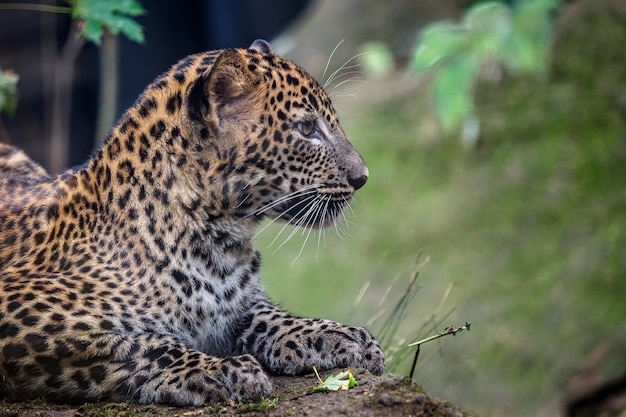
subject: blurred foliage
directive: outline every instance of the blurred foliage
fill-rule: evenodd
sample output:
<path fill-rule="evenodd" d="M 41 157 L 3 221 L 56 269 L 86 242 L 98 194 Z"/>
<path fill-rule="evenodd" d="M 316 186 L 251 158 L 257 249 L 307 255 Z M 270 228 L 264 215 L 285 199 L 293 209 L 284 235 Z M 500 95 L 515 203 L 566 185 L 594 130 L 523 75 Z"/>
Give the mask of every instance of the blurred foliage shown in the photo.
<path fill-rule="evenodd" d="M 75 19 L 82 22 L 80 35 L 99 46 L 105 29 L 114 35 L 122 34 L 132 41 L 139 43 L 144 43 L 143 27 L 132 18 L 143 15 L 147 12 L 138 0 L 66 0 L 70 7 L 33 3 L 0 3 L 0 10 L 25 10 L 54 13 L 68 13 Z"/>
<path fill-rule="evenodd" d="M 0 113 L 13 114 L 16 110 L 18 98 L 17 91 L 17 84 L 19 80 L 19 76 L 12 71 L 8 70 L 5 71 L 0 68 Z"/>
<path fill-rule="evenodd" d="M 139 43 L 144 43 L 144 35 L 142 26 L 135 21 L 132 17 L 144 15 L 146 12 L 142 5 L 136 0 L 67 0 L 71 7 L 71 14 L 74 19 L 82 20 L 84 24 L 82 28 L 82 35 L 88 40 L 100 45 L 102 36 L 105 29 L 114 35 L 122 34 L 132 41 Z"/>
<path fill-rule="evenodd" d="M 607 101 L 611 106 L 615 106 L 626 117 L 626 46 L 626 36 L 624 29 L 626 14 L 626 0 L 603 0 L 598 2 L 582 1 L 567 10 L 557 27 L 559 34 L 554 43 L 554 55 L 552 73 L 553 77 L 569 82 L 582 84 L 592 94 Z"/>
<path fill-rule="evenodd" d="M 331 66 L 337 68 L 343 63 L 351 59 L 364 43 L 370 42 L 383 43 L 393 55 L 395 61 L 404 64 L 411 56 L 416 36 L 424 25 L 434 21 L 456 17 L 460 8 L 460 0 L 389 0 L 385 1 L 375 0 L 315 0 L 304 17 L 296 22 L 286 35 L 274 41 L 276 50 L 281 52 L 298 63 L 310 73 L 316 76 L 321 75 L 330 53 L 341 42 L 341 47 L 334 52 Z M 289 44 L 298 46 L 297 48 L 281 47 L 279 40 L 289 38 Z"/>
<path fill-rule="evenodd" d="M 449 133 L 462 126 L 462 139 L 473 146 L 479 135 L 479 124 L 472 98 L 473 87 L 478 78 L 498 80 L 502 68 L 513 74 L 528 74 L 541 75 L 545 73 L 548 63 L 552 23 L 550 15 L 559 4 L 558 0 L 524 0 L 512 7 L 497 2 L 478 3 L 467 10 L 461 23 L 441 22 L 432 23 L 423 30 L 417 43 L 410 67 L 415 72 L 420 73 L 426 70 L 434 70 L 432 92 L 435 113 L 444 132 Z"/>
<path fill-rule="evenodd" d="M 392 53 L 388 46 L 384 42 L 376 41 L 370 41 L 361 45 L 359 56 L 359 62 L 365 74 L 371 76 L 375 76 L 385 74 L 392 70 L 394 66 L 394 58 Z"/>

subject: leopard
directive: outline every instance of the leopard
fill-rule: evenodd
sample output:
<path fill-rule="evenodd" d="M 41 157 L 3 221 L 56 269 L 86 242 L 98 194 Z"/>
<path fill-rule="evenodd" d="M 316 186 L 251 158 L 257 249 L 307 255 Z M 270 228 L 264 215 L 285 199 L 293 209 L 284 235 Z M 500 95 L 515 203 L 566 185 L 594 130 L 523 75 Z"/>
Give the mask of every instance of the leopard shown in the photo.
<path fill-rule="evenodd" d="M 64 403 L 104 401 L 187 406 L 258 399 L 272 395 L 272 375 L 303 375 L 315 369 L 353 368 L 379 375 L 384 372 L 384 355 L 376 338 L 367 329 L 320 318 L 301 317 L 284 310 L 265 293 L 260 276 L 261 257 L 252 239 L 264 218 L 318 230 L 334 224 L 369 176 L 367 165 L 345 134 L 328 94 L 314 78 L 294 62 L 275 53 L 268 42 L 256 39 L 248 48 L 218 49 L 185 57 L 155 79 L 112 127 L 101 146 L 82 164 L 51 175 L 11 146 L 3 145 L 0 157 L 0 277 L 0 397 L 13 402 L 37 398 Z"/>
<path fill-rule="evenodd" d="M 22 150 L 12 146 L 0 142 L 0 173 L 17 175 L 40 176 L 44 176 L 48 175 L 47 171 L 39 164 L 33 160 Z"/>

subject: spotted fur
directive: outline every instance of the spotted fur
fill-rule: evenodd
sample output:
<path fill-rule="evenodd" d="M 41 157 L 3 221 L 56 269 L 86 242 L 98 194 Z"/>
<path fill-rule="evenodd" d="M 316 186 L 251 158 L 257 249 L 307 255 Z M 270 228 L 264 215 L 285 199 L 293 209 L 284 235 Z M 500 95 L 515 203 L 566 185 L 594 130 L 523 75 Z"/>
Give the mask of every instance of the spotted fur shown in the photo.
<path fill-rule="evenodd" d="M 21 150 L 6 144 L 0 143 L 0 173 L 3 173 L 15 175 L 38 176 L 45 176 L 47 173 L 44 168 L 32 160 Z"/>
<path fill-rule="evenodd" d="M 349 327 L 327 320 L 296 317 L 271 302 L 262 289 L 259 277 L 260 257 L 251 240 L 260 221 L 267 216 L 314 228 L 333 223 L 353 194 L 368 178 L 367 166 L 345 137 L 329 98 L 311 76 L 290 61 L 275 55 L 266 41 L 255 41 L 249 49 L 218 50 L 186 57 L 153 82 L 113 128 L 101 149 L 83 166 L 51 177 L 35 166 L 30 177 L 13 168 L 0 175 L 0 398 L 19 400 L 41 397 L 58 401 L 85 401 L 104 400 L 191 405 L 227 400 L 255 399 L 272 391 L 267 372 L 291 375 L 340 366 L 363 367 L 377 374 L 383 373 L 383 356 L 376 340 L 363 328 Z"/>

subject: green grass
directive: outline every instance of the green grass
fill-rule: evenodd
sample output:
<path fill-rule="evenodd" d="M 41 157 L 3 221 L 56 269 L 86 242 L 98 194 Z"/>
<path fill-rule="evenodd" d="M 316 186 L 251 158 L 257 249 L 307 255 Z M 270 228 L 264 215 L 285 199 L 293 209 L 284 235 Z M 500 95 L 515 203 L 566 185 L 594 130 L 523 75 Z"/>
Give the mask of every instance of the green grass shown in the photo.
<path fill-rule="evenodd" d="M 251 411 L 261 412 L 266 413 L 273 409 L 277 407 L 278 401 L 278 397 L 270 398 L 262 397 L 259 401 L 255 403 L 248 403 L 247 408 Z"/>
<path fill-rule="evenodd" d="M 479 97 L 483 133 L 480 148 L 464 150 L 456 138 L 437 138 L 423 90 L 417 87 L 392 95 L 382 93 L 401 78 L 373 81 L 358 90 L 359 101 L 338 103 L 345 130 L 368 163 L 372 177 L 353 202 L 349 239 L 328 231 L 318 250 L 317 239 L 311 238 L 301 256 L 292 264 L 304 242 L 299 234 L 274 254 L 269 244 L 281 227 L 268 228 L 257 240 L 264 257 L 262 271 L 269 294 L 284 307 L 303 315 L 320 316 L 365 325 L 383 309 L 387 315 L 403 290 L 420 251 L 432 258 L 419 277 L 420 287 L 398 334 L 409 342 L 435 311 L 452 314 L 435 330 L 442 331 L 445 325 L 472 322 L 472 331 L 423 346 L 415 378 L 431 393 L 482 415 L 535 415 L 541 410 L 555 411 L 567 384 L 595 348 L 605 345 L 610 355 L 599 371 L 602 377 L 626 371 L 626 359 L 621 352 L 626 342 L 626 131 L 625 110 L 577 79 L 511 80 L 494 87 L 484 87 Z M 360 303 L 355 307 L 355 299 L 365 282 L 370 284 Z M 375 333 L 381 326 L 380 320 L 368 325 Z M 448 286 L 453 289 L 440 307 Z M 410 362 L 400 369 L 408 374 Z"/>

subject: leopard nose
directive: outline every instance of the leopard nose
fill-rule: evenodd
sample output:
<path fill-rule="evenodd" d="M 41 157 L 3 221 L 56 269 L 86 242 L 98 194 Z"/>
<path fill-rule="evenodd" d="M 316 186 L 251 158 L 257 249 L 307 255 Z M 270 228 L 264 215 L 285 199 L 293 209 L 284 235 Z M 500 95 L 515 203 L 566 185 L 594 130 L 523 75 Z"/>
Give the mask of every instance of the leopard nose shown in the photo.
<path fill-rule="evenodd" d="M 368 177 L 367 175 L 360 175 L 356 176 L 348 176 L 348 183 L 353 187 L 354 187 L 355 191 L 363 187 L 367 181 Z"/>

